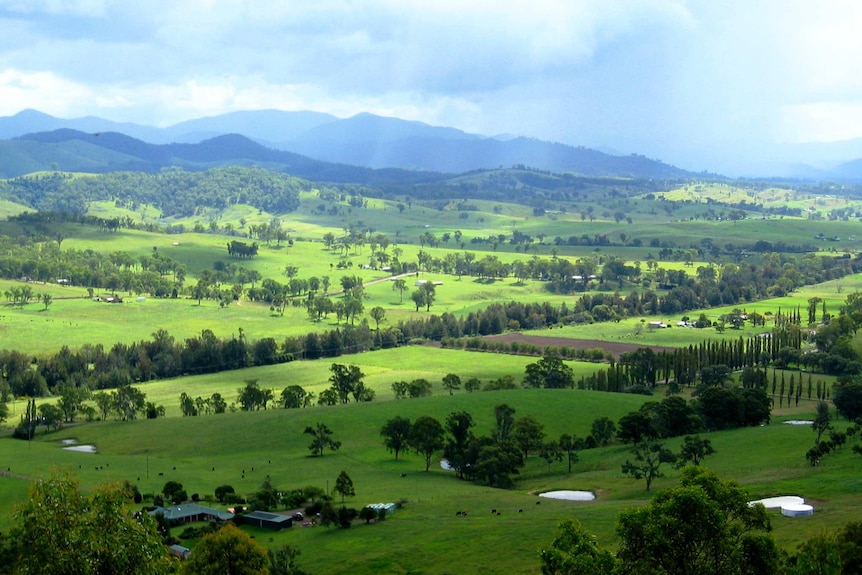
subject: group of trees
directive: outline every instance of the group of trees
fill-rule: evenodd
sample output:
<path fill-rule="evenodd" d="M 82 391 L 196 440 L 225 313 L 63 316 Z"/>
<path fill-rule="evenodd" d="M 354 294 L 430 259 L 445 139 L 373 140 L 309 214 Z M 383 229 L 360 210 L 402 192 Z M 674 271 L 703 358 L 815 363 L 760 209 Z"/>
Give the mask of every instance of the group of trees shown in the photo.
<path fill-rule="evenodd" d="M 736 483 L 719 479 L 714 473 L 704 468 L 691 466 L 683 470 L 679 485 L 662 491 L 646 506 L 625 511 L 619 517 L 616 530 L 621 542 L 615 555 L 599 547 L 594 537 L 575 520 L 562 522 L 552 544 L 539 552 L 542 575 L 609 575 L 620 573 L 639 575 L 688 575 L 694 573 L 709 575 L 793 575 L 857 573 L 862 565 L 862 523 L 851 523 L 837 530 L 814 534 L 802 543 L 795 554 L 782 553 L 770 534 L 771 521 L 762 505 L 749 506 L 747 493 Z"/>
<path fill-rule="evenodd" d="M 215 208 L 222 209 L 235 204 L 248 204 L 271 213 L 293 212 L 299 205 L 299 192 L 312 190 L 312 183 L 282 173 L 258 168 L 226 167 L 194 172 L 170 170 L 154 174 L 139 172 L 114 172 L 83 178 L 74 178 L 58 172 L 37 176 L 20 177 L 3 182 L 0 193 L 41 211 L 85 212 L 90 201 L 119 200 L 136 204 L 147 204 L 157 207 L 163 216 L 189 217 L 202 208 Z"/>

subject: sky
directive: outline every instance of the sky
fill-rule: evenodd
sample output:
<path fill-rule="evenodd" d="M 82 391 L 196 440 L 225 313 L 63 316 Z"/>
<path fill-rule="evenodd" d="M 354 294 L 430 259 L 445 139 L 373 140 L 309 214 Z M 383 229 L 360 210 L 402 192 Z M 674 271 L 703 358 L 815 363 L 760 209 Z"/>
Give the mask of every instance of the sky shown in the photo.
<path fill-rule="evenodd" d="M 0 0 L 0 117 L 31 108 L 63 118 L 93 115 L 113 120 L 160 126 L 237 110 L 313 110 L 344 117 L 365 112 L 452 127 L 483 135 L 521 135 L 620 153 L 638 153 L 689 169 L 744 173 L 752 163 L 789 158 L 805 144 L 843 141 L 862 137 L 862 2 L 847 0 L 179 0 Z"/>

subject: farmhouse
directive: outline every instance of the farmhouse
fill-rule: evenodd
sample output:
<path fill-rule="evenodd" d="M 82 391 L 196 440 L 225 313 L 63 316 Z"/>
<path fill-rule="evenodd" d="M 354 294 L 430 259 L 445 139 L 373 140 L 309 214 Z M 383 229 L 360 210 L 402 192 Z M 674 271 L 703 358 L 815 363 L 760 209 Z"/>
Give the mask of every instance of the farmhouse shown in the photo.
<path fill-rule="evenodd" d="M 293 521 L 292 517 L 287 515 L 276 514 L 260 511 L 254 511 L 245 515 L 237 516 L 236 521 L 241 524 L 247 525 L 251 525 L 263 528 L 276 529 L 280 529 L 292 527 Z"/>
<path fill-rule="evenodd" d="M 170 508 L 158 507 L 148 513 L 153 516 L 161 514 L 170 522 L 183 523 L 188 523 L 200 521 L 226 521 L 234 518 L 234 514 L 232 513 L 199 505 L 195 503 L 190 503 L 169 507 Z"/>

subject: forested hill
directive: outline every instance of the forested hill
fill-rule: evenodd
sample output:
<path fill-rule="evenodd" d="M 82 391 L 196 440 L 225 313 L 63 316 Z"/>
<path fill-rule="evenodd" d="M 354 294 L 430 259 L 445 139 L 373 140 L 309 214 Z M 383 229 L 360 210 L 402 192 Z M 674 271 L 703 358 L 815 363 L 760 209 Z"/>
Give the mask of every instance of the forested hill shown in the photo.
<path fill-rule="evenodd" d="M 11 140 L 0 140 L 0 177 L 11 178 L 38 171 L 51 170 L 98 173 L 129 171 L 155 173 L 171 167 L 178 167 L 192 171 L 224 166 L 256 166 L 314 181 L 372 185 L 405 184 L 436 181 L 447 177 L 441 174 L 394 169 L 371 169 L 316 160 L 294 153 L 269 149 L 241 135 L 223 135 L 195 144 L 177 144 L 155 145 L 115 132 L 89 134 L 71 129 L 60 129 L 55 131 L 30 134 Z"/>
<path fill-rule="evenodd" d="M 248 204 L 272 213 L 283 213 L 295 210 L 299 204 L 299 192 L 310 189 L 313 185 L 305 180 L 263 169 L 239 167 L 225 167 L 199 172 L 172 171 L 156 174 L 137 172 L 117 172 L 95 176 L 74 176 L 59 172 L 55 172 L 0 181 L 0 198 L 6 198 L 42 211 L 85 212 L 90 201 L 103 200 L 117 200 L 150 204 L 160 209 L 164 216 L 184 217 L 193 215 L 198 208 L 212 208 L 221 209 L 237 203 Z"/>
<path fill-rule="evenodd" d="M 372 185 L 428 183 L 444 179 L 442 173 L 455 174 L 477 169 L 499 169 L 518 165 L 530 168 L 570 173 L 588 177 L 614 177 L 644 179 L 673 179 L 691 177 L 689 172 L 640 155 L 616 156 L 589 149 L 524 138 L 502 141 L 487 138 L 459 139 L 410 134 L 396 140 L 375 140 L 373 131 L 366 139 L 360 135 L 348 139 L 344 134 L 325 132 L 326 139 L 307 138 L 290 144 L 298 153 L 270 148 L 238 134 L 223 135 L 194 144 L 151 144 L 117 132 L 87 133 L 70 129 L 29 134 L 10 140 L 0 140 L 0 177 L 13 177 L 41 170 L 85 171 L 101 173 L 121 170 L 155 172 L 169 166 L 177 166 L 187 170 L 197 170 L 226 165 L 252 165 L 265 167 L 315 181 Z"/>

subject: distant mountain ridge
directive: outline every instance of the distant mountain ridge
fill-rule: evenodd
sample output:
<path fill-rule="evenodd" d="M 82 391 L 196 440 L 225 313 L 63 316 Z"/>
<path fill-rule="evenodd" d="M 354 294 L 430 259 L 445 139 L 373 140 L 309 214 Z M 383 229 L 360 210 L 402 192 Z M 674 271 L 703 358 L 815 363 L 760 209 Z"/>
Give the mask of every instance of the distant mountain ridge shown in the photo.
<path fill-rule="evenodd" d="M 64 130 L 74 130 L 86 135 L 100 134 L 91 138 L 79 136 L 74 139 L 117 152 L 117 148 L 102 143 L 98 138 L 112 133 L 123 134 L 144 144 L 170 146 L 203 144 L 205 149 L 212 149 L 211 139 L 230 134 L 239 134 L 262 145 L 250 157 L 236 158 L 251 161 L 283 163 L 285 156 L 272 156 L 273 152 L 292 153 L 327 162 L 368 168 L 453 173 L 518 165 L 556 172 L 573 172 L 584 176 L 642 178 L 684 178 L 694 175 L 682 169 L 637 155 L 617 156 L 590 149 L 520 137 L 502 139 L 470 134 L 456 129 L 364 113 L 345 119 L 314 112 L 287 112 L 272 110 L 237 112 L 183 122 L 167 128 L 158 128 L 128 123 L 117 123 L 93 117 L 64 120 L 32 110 L 25 110 L 13 116 L 0 118 L 0 138 L 59 143 L 72 139 Z M 218 148 L 221 155 L 210 159 L 197 155 L 197 162 L 227 162 L 223 146 Z M 127 142 L 122 148 L 126 154 L 141 145 Z M 0 170 L 9 175 L 8 163 L 0 161 Z M 245 153 L 251 153 L 251 148 L 245 143 Z M 49 137 L 37 135 L 41 133 L 55 133 Z M 169 147 L 158 153 L 169 153 Z M 153 155 L 148 161 L 157 161 Z"/>

